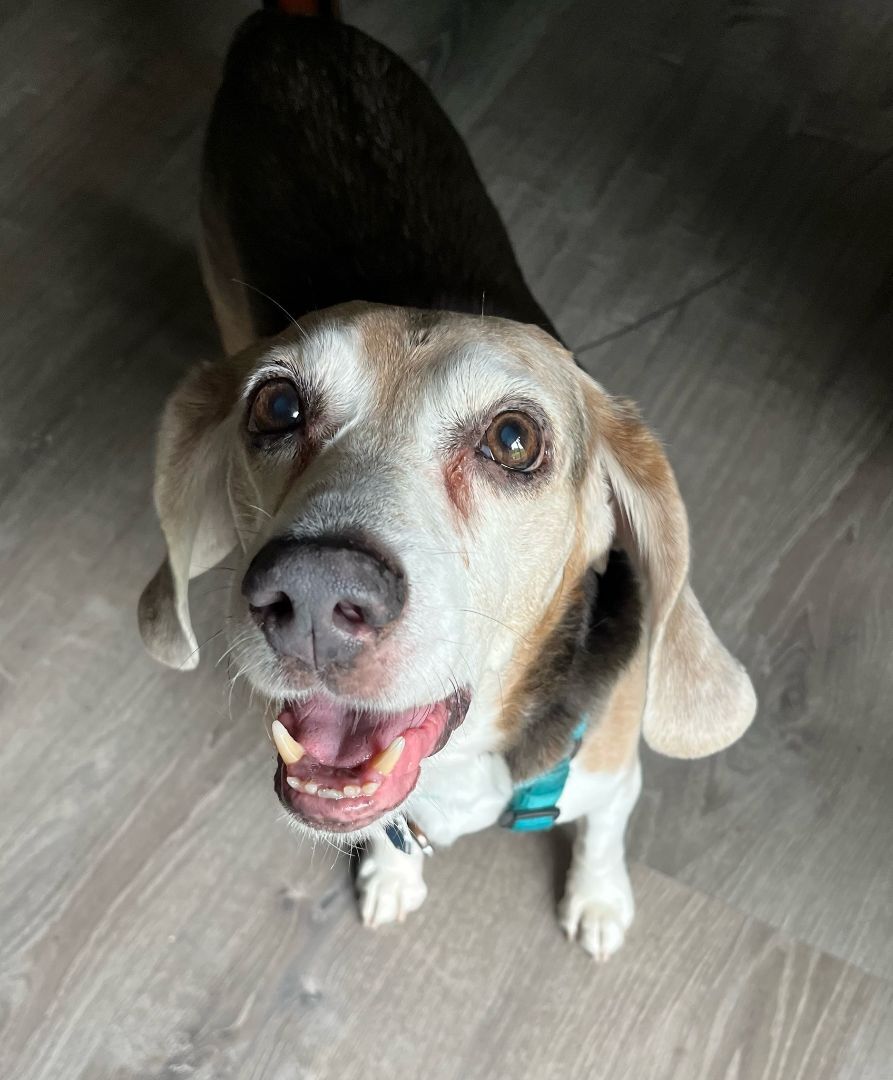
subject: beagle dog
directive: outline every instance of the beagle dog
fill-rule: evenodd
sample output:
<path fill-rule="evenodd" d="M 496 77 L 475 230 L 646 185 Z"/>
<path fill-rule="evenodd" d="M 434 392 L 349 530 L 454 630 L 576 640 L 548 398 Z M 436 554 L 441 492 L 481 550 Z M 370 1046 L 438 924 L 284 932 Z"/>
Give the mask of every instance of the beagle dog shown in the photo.
<path fill-rule="evenodd" d="M 265 11 L 250 16 L 235 36 L 210 121 L 203 162 L 201 261 L 226 356 L 190 371 L 168 400 L 158 441 L 155 499 L 168 555 L 139 602 L 141 632 L 150 654 L 176 669 L 194 668 L 199 650 L 189 619 L 188 581 L 234 551 L 240 569 L 232 588 L 229 647 L 235 667 L 266 705 L 276 747 L 275 790 L 301 829 L 364 848 L 357 881 L 362 918 L 370 927 L 402 919 L 425 899 L 422 853 L 499 822 L 522 831 L 576 820 L 580 829 L 560 916 L 564 929 L 598 960 L 618 950 L 634 913 L 624 854 L 624 829 L 640 790 L 639 737 L 664 755 L 698 757 L 724 749 L 746 730 L 757 706 L 749 678 L 718 640 L 690 587 L 687 515 L 666 455 L 631 403 L 613 397 L 577 365 L 524 283 L 505 230 L 459 136 L 422 82 L 389 50 L 339 22 Z"/>

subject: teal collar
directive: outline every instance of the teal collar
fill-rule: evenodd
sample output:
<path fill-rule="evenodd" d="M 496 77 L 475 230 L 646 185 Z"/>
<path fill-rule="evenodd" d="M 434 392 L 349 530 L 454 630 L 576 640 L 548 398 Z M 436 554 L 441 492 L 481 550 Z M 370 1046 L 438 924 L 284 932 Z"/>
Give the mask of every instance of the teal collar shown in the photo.
<path fill-rule="evenodd" d="M 575 728 L 572 734 L 573 743 L 571 752 L 548 772 L 516 786 L 511 800 L 499 819 L 499 824 L 515 831 L 542 831 L 552 827 L 559 815 L 558 803 L 568 778 L 571 762 L 580 746 L 588 723 L 584 718 Z"/>

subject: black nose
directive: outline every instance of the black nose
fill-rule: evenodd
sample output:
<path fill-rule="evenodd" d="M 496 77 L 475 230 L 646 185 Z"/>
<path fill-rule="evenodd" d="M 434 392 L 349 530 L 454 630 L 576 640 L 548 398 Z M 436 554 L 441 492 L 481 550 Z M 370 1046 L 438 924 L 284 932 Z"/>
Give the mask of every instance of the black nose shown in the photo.
<path fill-rule="evenodd" d="M 253 559 L 243 579 L 242 592 L 271 646 L 282 656 L 297 658 L 318 671 L 332 664 L 347 664 L 378 631 L 398 619 L 405 601 L 405 582 L 402 573 L 386 562 L 383 557 L 340 538 L 310 541 L 279 537 L 268 542 Z"/>

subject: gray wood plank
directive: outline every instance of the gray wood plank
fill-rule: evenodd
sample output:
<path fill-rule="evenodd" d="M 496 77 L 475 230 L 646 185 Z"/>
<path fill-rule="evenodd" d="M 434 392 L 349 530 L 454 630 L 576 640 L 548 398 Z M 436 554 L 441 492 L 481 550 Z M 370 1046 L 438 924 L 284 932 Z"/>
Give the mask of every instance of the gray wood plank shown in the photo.
<path fill-rule="evenodd" d="M 552 914 L 552 863 L 566 857 L 555 838 L 528 840 L 504 834 L 473 837 L 431 864 L 431 902 L 405 927 L 374 933 L 359 928 L 342 861 L 332 870 L 324 857 L 296 890 L 294 872 L 306 864 L 283 831 L 274 835 L 263 826 L 254 768 L 232 771 L 208 801 L 203 822 L 188 822 L 181 838 L 153 852 L 123 898 L 101 916 L 89 941 L 73 957 L 48 1010 L 35 1024 L 16 1074 L 24 1080 L 65 1076 L 114 1080 L 185 1075 L 211 1080 L 227 1077 L 407 1077 L 576 1076 L 711 1080 L 721 1077 L 885 1080 L 891 1047 L 886 1017 L 893 1003 L 892 987 L 643 867 L 634 872 L 641 914 L 622 961 L 600 968 L 561 938 Z M 265 852 L 247 875 L 235 848 Z"/>

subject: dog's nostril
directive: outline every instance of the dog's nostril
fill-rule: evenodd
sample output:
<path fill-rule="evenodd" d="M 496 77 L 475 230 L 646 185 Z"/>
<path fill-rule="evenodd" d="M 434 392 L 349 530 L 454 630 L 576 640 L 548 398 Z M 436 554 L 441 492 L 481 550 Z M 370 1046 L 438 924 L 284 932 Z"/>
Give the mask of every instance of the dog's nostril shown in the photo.
<path fill-rule="evenodd" d="M 362 614 L 359 608 L 355 605 L 343 602 L 336 605 L 335 610 L 349 621 L 362 621 Z"/>
<path fill-rule="evenodd" d="M 366 618 L 361 608 L 356 605 L 346 601 L 340 601 L 335 605 L 332 615 L 332 621 L 336 628 L 352 634 L 357 633 L 367 626 Z"/>
<path fill-rule="evenodd" d="M 254 616 L 260 620 L 264 620 L 271 617 L 280 622 L 292 616 L 294 610 L 292 602 L 284 593 L 279 592 L 274 594 L 257 597 L 249 603 L 249 607 Z"/>

